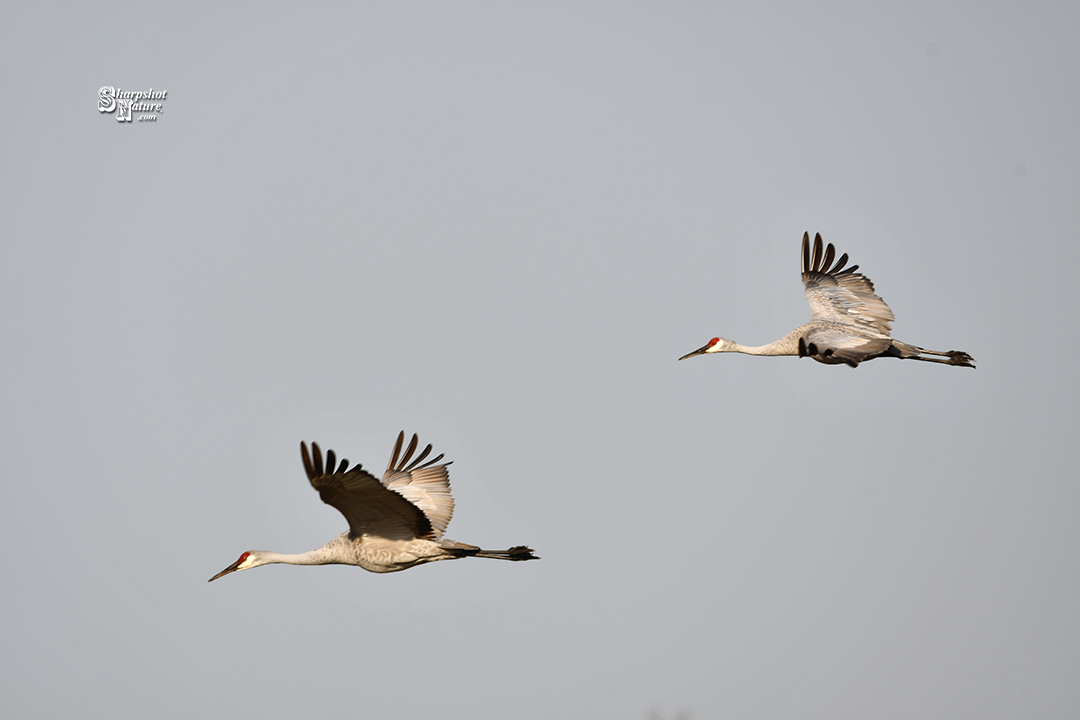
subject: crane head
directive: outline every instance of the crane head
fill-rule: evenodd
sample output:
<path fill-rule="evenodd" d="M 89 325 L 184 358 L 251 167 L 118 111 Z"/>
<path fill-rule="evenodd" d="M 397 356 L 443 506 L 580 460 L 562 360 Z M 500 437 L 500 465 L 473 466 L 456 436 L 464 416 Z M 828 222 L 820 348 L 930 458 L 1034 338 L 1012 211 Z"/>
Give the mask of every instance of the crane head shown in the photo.
<path fill-rule="evenodd" d="M 718 337 L 713 337 L 707 344 L 696 350 L 678 359 L 681 360 L 703 354 L 719 352 L 726 352 L 731 350 L 736 345 L 732 341 Z"/>
<path fill-rule="evenodd" d="M 256 559 L 251 552 L 246 551 L 241 555 L 237 561 L 210 579 L 208 583 L 232 572 L 249 568 L 257 565 Z"/>

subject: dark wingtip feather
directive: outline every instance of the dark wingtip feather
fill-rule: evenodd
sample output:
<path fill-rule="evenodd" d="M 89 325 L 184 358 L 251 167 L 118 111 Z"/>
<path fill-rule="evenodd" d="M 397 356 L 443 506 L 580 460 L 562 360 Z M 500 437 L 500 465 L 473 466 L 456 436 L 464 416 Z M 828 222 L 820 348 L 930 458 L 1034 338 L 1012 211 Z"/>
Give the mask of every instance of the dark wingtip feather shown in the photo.
<path fill-rule="evenodd" d="M 835 255 L 835 249 L 833 244 L 829 243 L 826 248 L 824 257 L 821 263 L 820 270 L 822 272 L 829 273 L 829 268 Z"/>
<path fill-rule="evenodd" d="M 820 268 L 820 262 L 822 254 L 822 249 L 823 245 L 820 233 L 817 233 L 814 240 L 813 253 L 811 264 L 811 271 L 818 271 Z"/>
<path fill-rule="evenodd" d="M 432 450 L 432 445 L 428 444 L 416 459 L 407 467 L 403 468 L 404 471 L 408 472 L 414 469 L 429 455 Z"/>
<path fill-rule="evenodd" d="M 802 243 L 802 273 L 810 272 L 809 233 L 805 231 Z"/>
<path fill-rule="evenodd" d="M 388 467 L 390 469 L 395 468 L 404 439 L 404 431 L 402 430 L 397 438 Z"/>
<path fill-rule="evenodd" d="M 418 435 L 414 433 L 405 452 L 404 452 L 400 461 L 399 467 L 405 466 L 410 460 L 418 444 Z"/>
<path fill-rule="evenodd" d="M 837 274 L 843 271 L 843 267 L 847 262 L 848 256 L 845 252 L 837 261 L 831 270 L 827 270 L 828 274 Z"/>
<path fill-rule="evenodd" d="M 332 449 L 328 449 L 326 456 L 326 466 L 327 474 L 333 474 L 336 467 L 336 454 Z"/>
<path fill-rule="evenodd" d="M 316 442 L 312 442 L 313 462 L 313 468 L 316 477 L 324 474 L 324 468 L 321 450 Z"/>
<path fill-rule="evenodd" d="M 301 449 L 302 459 L 306 474 L 311 480 L 317 475 L 314 475 L 310 457 L 306 445 L 304 441 L 301 441 Z"/>

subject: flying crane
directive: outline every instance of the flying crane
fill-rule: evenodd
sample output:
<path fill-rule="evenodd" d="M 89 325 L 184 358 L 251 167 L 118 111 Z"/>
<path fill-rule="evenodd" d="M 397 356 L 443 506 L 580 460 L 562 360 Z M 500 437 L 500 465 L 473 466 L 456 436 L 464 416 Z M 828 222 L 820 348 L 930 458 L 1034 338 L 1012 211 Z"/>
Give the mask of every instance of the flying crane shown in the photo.
<path fill-rule="evenodd" d="M 418 442 L 415 434 L 403 454 L 404 431 L 398 437 L 387 469 L 381 482 L 357 464 L 350 469 L 345 459 L 338 464 L 333 450 L 328 450 L 325 467 L 319 445 L 313 442 L 310 456 L 305 443 L 301 442 L 301 454 L 307 476 L 323 501 L 339 510 L 349 523 L 349 529 L 320 548 L 301 554 L 284 554 L 256 550 L 244 552 L 237 561 L 209 580 L 215 580 L 232 572 L 274 563 L 303 565 L 348 564 L 376 573 L 398 572 L 424 563 L 468 557 L 477 557 L 519 561 L 538 559 L 531 548 L 521 545 L 498 551 L 491 551 L 445 538 L 443 534 L 453 514 L 454 501 L 451 495 L 447 467 L 450 463 L 438 464 L 443 454 L 424 462 L 433 449 L 430 444 L 412 461 Z"/>
<path fill-rule="evenodd" d="M 721 337 L 714 337 L 704 346 L 684 356 L 680 360 L 699 355 L 722 352 L 735 352 L 753 355 L 809 357 L 824 364 L 846 364 L 855 368 L 859 363 L 879 357 L 892 357 L 974 368 L 974 359 L 966 352 L 929 350 L 892 339 L 890 322 L 894 320 L 894 315 L 884 301 L 874 293 L 874 287 L 870 279 L 857 272 L 858 266 L 846 267 L 848 255 L 844 254 L 834 263 L 835 249 L 831 242 L 822 253 L 822 239 L 819 233 L 815 236 L 812 257 L 808 233 L 804 233 L 802 245 L 802 278 L 811 311 L 811 320 L 775 342 L 760 347 L 747 347 Z"/>

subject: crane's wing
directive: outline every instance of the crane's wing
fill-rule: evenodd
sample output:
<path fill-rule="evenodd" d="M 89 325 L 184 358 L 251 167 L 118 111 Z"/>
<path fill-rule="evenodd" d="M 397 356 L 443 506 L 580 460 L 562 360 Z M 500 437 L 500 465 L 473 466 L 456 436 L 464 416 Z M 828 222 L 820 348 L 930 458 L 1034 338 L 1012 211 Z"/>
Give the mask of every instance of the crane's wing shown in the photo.
<path fill-rule="evenodd" d="M 400 493 L 386 487 L 358 464 L 348 470 L 348 461 L 343 459 L 337 468 L 334 451 L 328 450 L 324 469 L 322 454 L 317 443 L 312 442 L 312 455 L 309 456 L 306 444 L 301 442 L 301 452 L 305 470 L 313 487 L 318 491 L 322 500 L 340 511 L 349 523 L 351 536 L 355 537 L 365 533 L 390 539 L 435 538 L 432 524 L 421 510 Z"/>
<path fill-rule="evenodd" d="M 835 248 L 830 242 L 823 254 L 821 235 L 816 234 L 811 258 L 808 233 L 804 233 L 802 248 L 802 277 L 811 311 L 811 322 L 822 322 L 853 326 L 852 333 L 856 337 L 864 333 L 869 336 L 860 340 L 865 343 L 869 338 L 891 337 L 890 323 L 895 319 L 893 313 L 883 300 L 874 293 L 873 283 L 865 276 L 856 272 L 858 265 L 844 268 L 849 256 L 844 253 L 833 266 Z"/>
<path fill-rule="evenodd" d="M 409 462 L 418 444 L 418 436 L 414 434 L 404 454 L 400 454 L 404 438 L 403 430 L 399 435 L 382 481 L 385 486 L 399 493 L 422 511 L 431 525 L 435 537 L 441 537 L 453 516 L 454 502 L 451 494 L 447 467 L 450 463 L 436 465 L 443 457 L 442 453 L 428 462 L 423 462 L 431 452 L 432 447 L 429 443 L 413 461 Z"/>

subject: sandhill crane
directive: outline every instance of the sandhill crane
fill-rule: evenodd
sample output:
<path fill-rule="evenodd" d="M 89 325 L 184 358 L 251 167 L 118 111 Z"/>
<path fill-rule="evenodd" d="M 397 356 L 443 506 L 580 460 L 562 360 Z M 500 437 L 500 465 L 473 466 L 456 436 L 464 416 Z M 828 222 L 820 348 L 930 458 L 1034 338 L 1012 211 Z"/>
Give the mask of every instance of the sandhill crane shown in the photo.
<path fill-rule="evenodd" d="M 444 538 L 443 533 L 452 517 L 454 502 L 450 492 L 447 463 L 437 465 L 443 454 L 421 464 L 433 449 L 430 444 L 410 463 L 418 442 L 415 433 L 404 454 L 400 453 L 404 438 L 403 430 L 399 435 L 381 483 L 358 464 L 348 470 L 348 461 L 343 459 L 338 467 L 333 450 L 327 450 L 325 470 L 319 445 L 313 442 L 310 457 L 305 443 L 301 442 L 301 454 L 308 478 L 324 502 L 338 509 L 348 521 L 350 529 L 319 548 L 306 553 L 290 555 L 264 551 L 247 551 L 234 563 L 210 579 L 215 580 L 230 573 L 272 563 L 303 565 L 348 564 L 376 573 L 396 572 L 424 563 L 472 556 L 517 561 L 538 559 L 529 547 L 519 546 L 500 551 L 490 551 Z"/>
<path fill-rule="evenodd" d="M 890 322 L 894 320 L 893 313 L 882 299 L 876 295 L 871 280 L 857 272 L 858 265 L 844 268 L 849 256 L 844 253 L 833 266 L 835 248 L 830 242 L 823 254 L 821 235 L 816 234 L 811 258 L 808 232 L 804 234 L 802 245 L 802 277 L 811 310 L 811 320 L 775 342 L 760 347 L 747 347 L 723 338 L 714 337 L 704 346 L 684 356 L 680 360 L 703 354 L 722 352 L 736 352 L 753 355 L 810 357 L 824 364 L 846 364 L 854 368 L 861 362 L 878 357 L 894 357 L 975 368 L 974 359 L 966 352 L 928 350 L 892 339 Z"/>

